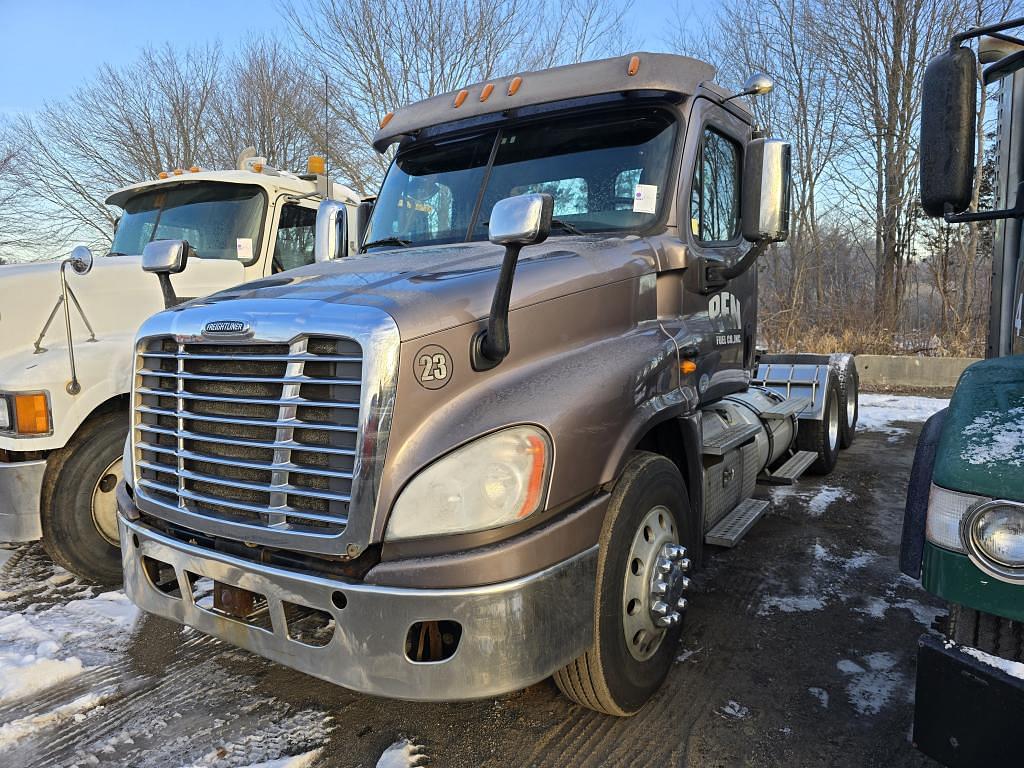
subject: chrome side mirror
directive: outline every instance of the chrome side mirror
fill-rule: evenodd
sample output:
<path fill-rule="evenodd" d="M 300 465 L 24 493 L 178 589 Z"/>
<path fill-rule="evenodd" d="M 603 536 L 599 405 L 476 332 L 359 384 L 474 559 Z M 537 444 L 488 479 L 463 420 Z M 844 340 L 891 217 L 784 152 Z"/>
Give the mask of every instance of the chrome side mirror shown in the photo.
<path fill-rule="evenodd" d="M 93 255 L 90 249 L 82 244 L 73 248 L 67 261 L 75 273 L 79 275 L 85 275 L 89 273 L 93 267 L 94 259 Z"/>
<path fill-rule="evenodd" d="M 317 263 L 330 261 L 336 258 L 344 257 L 347 253 L 347 210 L 345 204 L 336 200 L 326 199 L 319 204 L 316 221 L 314 258 Z"/>
<path fill-rule="evenodd" d="M 553 197 L 547 194 L 531 193 L 502 199 L 493 206 L 488 227 L 490 241 L 495 244 L 521 247 L 541 243 L 549 236 L 553 211 Z"/>
<path fill-rule="evenodd" d="M 149 243 L 144 247 L 142 257 L 142 267 L 144 271 L 155 273 L 178 274 L 185 269 L 189 254 L 192 249 L 188 242 L 184 240 L 157 240 Z"/>
<path fill-rule="evenodd" d="M 743 172 L 741 210 L 742 229 L 744 238 L 751 242 L 777 242 L 788 238 L 790 211 L 790 184 L 791 148 L 789 143 L 781 140 L 761 138 L 752 140 L 747 147 Z"/>
<path fill-rule="evenodd" d="M 752 73 L 744 83 L 742 90 L 745 95 L 752 95 L 756 96 L 765 95 L 773 90 L 774 83 L 771 77 L 764 73 Z"/>

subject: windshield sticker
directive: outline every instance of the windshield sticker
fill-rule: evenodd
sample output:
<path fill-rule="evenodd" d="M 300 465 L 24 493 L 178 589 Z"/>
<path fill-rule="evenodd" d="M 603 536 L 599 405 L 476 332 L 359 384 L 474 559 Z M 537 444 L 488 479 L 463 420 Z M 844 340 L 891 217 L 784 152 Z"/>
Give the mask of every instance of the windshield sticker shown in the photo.
<path fill-rule="evenodd" d="M 637 183 L 635 187 L 633 206 L 633 211 L 639 213 L 654 214 L 656 210 L 658 191 L 658 185 L 642 184 Z"/>
<path fill-rule="evenodd" d="M 251 261 L 253 257 L 253 242 L 252 238 L 236 238 L 237 256 L 238 259 L 244 261 Z"/>

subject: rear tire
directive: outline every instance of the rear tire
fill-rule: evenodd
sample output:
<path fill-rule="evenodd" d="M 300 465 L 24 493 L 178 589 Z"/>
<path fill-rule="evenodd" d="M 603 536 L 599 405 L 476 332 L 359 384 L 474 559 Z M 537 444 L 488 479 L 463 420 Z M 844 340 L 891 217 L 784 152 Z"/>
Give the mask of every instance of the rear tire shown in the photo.
<path fill-rule="evenodd" d="M 128 427 L 126 414 L 119 411 L 101 416 L 85 424 L 69 445 L 51 455 L 52 467 L 44 484 L 41 507 L 44 548 L 54 562 L 79 577 L 106 585 L 116 585 L 122 582 L 120 549 L 115 543 L 117 530 L 114 496 L 116 485 L 124 478 L 121 466 L 123 449 Z"/>
<path fill-rule="evenodd" d="M 851 447 L 856 435 L 856 427 L 859 416 L 859 378 L 854 357 L 848 354 L 832 355 L 832 369 L 836 376 L 839 390 L 840 425 L 839 438 L 839 448 L 844 449 Z"/>
<path fill-rule="evenodd" d="M 818 457 L 808 470 L 811 474 L 827 475 L 834 469 L 838 458 L 841 420 L 839 406 L 840 402 L 838 387 L 834 376 L 829 376 L 824 397 L 823 417 L 819 420 L 800 420 L 797 437 L 797 449 L 814 452 Z"/>
<path fill-rule="evenodd" d="M 630 716 L 638 712 L 662 684 L 673 663 L 685 615 L 685 599 L 680 598 L 687 585 L 685 554 L 669 549 L 674 545 L 683 545 L 690 511 L 684 482 L 676 465 L 660 455 L 640 451 L 631 459 L 615 487 L 601 534 L 595 590 L 594 643 L 589 651 L 554 674 L 555 683 L 566 696 L 581 705 L 609 715 Z M 668 627 L 657 626 L 662 616 L 675 614 Z M 664 562 L 669 564 L 667 571 L 658 569 Z"/>

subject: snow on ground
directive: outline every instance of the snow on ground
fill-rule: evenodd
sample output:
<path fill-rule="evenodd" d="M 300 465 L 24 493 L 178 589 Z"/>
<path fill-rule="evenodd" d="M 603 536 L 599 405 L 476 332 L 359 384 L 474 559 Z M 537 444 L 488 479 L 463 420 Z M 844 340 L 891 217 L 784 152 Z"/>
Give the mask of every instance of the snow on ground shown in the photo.
<path fill-rule="evenodd" d="M 885 652 L 876 652 L 864 656 L 859 663 L 849 659 L 844 659 L 837 662 L 837 669 L 849 678 L 846 691 L 849 703 L 862 715 L 875 715 L 889 702 L 898 691 L 908 689 L 908 684 L 903 675 L 898 669 L 897 660 L 893 654 Z"/>
<path fill-rule="evenodd" d="M 426 765 L 429 758 L 421 745 L 407 739 L 402 739 L 389 746 L 382 754 L 376 764 L 376 768 L 413 768 Z"/>
<path fill-rule="evenodd" d="M 860 393 L 858 398 L 859 410 L 857 431 L 877 431 L 887 433 L 892 441 L 908 433 L 908 430 L 895 425 L 901 422 L 924 422 L 932 415 L 949 405 L 948 399 L 915 396 Z"/>
<path fill-rule="evenodd" d="M 867 566 L 878 557 L 877 553 L 857 550 L 845 558 L 834 552 L 816 540 L 810 548 L 810 563 L 795 590 L 788 585 L 773 586 L 771 591 L 776 594 L 763 594 L 757 612 L 762 617 L 776 612 L 787 613 L 798 613 L 822 610 L 832 604 L 844 604 L 854 599 L 845 589 L 847 579 L 855 572 Z M 790 594 L 778 594 L 788 590 Z"/>
<path fill-rule="evenodd" d="M 978 415 L 963 431 L 966 440 L 961 455 L 962 460 L 974 465 L 983 465 L 1001 463 L 1008 463 L 1014 466 L 1024 466 L 1024 407 L 1014 407 L 1005 412 L 995 411 L 987 411 Z"/>
<path fill-rule="evenodd" d="M 138 612 L 122 592 L 103 592 L 93 597 L 94 588 L 84 587 L 82 599 L 74 599 L 64 604 L 49 605 L 32 603 L 18 611 L 4 611 L 0 603 L 0 703 L 22 698 L 53 686 L 79 674 L 90 666 L 109 661 L 114 653 L 124 645 L 126 636 L 135 622 Z"/>
<path fill-rule="evenodd" d="M 322 751 L 322 749 L 316 749 L 302 754 L 289 757 L 284 757 L 273 760 L 250 764 L 243 768 L 310 768 L 317 759 Z"/>

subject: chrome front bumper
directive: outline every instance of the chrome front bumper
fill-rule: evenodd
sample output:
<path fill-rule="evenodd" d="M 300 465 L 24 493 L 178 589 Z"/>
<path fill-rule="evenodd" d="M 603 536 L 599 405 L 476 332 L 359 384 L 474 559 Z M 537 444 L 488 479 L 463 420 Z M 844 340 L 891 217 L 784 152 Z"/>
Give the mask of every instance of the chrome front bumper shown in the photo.
<path fill-rule="evenodd" d="M 243 560 L 179 542 L 126 518 L 123 503 L 119 520 L 126 593 L 142 609 L 192 627 L 290 667 L 359 692 L 411 700 L 444 701 L 483 698 L 517 690 L 544 679 L 589 648 L 593 639 L 593 608 L 597 555 L 596 547 L 538 573 L 515 580 L 482 587 L 458 589 L 415 589 L 384 587 L 301 574 Z M 180 585 L 188 584 L 187 573 L 255 592 L 266 597 L 272 629 L 264 629 L 196 605 L 188 588 L 178 598 L 155 588 L 141 562 L 144 555 L 173 567 Z M 456 620 L 463 628 L 456 653 L 444 661 L 416 663 L 407 658 L 404 640 L 415 621 Z M 317 648 L 289 638 L 282 600 L 330 613 L 336 627 L 329 643 Z M 332 598 L 339 591 L 346 597 L 341 610 Z"/>
<path fill-rule="evenodd" d="M 17 543 L 37 540 L 42 537 L 40 513 L 40 501 L 42 484 L 46 466 L 46 460 L 24 462 L 0 463 L 0 542 L 9 543 Z"/>

